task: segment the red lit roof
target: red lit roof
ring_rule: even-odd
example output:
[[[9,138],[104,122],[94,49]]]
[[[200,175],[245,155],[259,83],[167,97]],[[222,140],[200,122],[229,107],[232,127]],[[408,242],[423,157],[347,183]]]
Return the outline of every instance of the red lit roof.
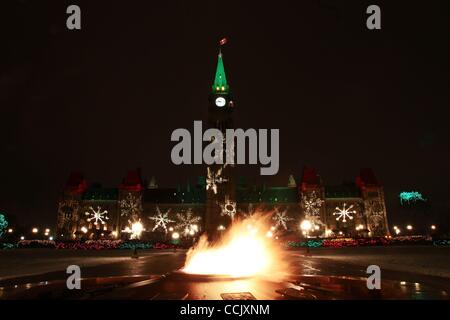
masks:
[[[85,191],[87,187],[87,183],[85,179],[84,180],[84,175],[80,172],[71,172],[67,181],[65,185],[65,191],[69,193],[77,194],[81,194]]]
[[[142,181],[140,169],[135,169],[137,170],[128,171],[126,177],[122,180],[122,184],[120,185],[120,189],[128,190],[133,191],[139,191],[143,190],[143,183]]]
[[[356,184],[361,188],[363,188],[371,186],[376,186],[376,187],[380,186],[380,184],[377,179],[372,169],[370,168],[362,168],[360,171],[360,175],[356,177]]]

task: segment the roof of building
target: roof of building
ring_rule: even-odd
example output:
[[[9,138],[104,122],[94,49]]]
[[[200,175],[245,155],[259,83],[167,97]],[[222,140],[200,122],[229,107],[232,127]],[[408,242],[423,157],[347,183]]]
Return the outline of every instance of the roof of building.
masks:
[[[68,180],[67,180],[64,188],[65,192],[77,194],[81,194],[85,191],[87,187],[87,183],[84,177],[83,173],[75,171],[70,173]]]
[[[111,201],[118,200],[118,188],[103,188],[100,186],[93,186],[95,187],[91,187],[85,191],[82,197],[83,200],[92,200],[107,201]]]
[[[361,193],[360,190],[356,184],[352,183],[344,183],[344,184],[336,186],[325,186],[325,198],[356,198],[361,197]]]
[[[212,88],[213,93],[228,93],[229,91],[229,87],[227,81],[223,62],[222,53],[220,52],[218,56],[218,60],[216,70],[214,81]]]
[[[256,203],[260,202],[267,203],[295,203],[299,201],[299,196],[297,187],[270,187],[268,188],[264,186],[255,186],[248,188],[237,188],[236,197],[238,203]]]
[[[374,187],[373,186],[377,187],[381,185],[380,184],[377,179],[372,169],[370,168],[361,168],[359,176],[356,177],[356,183],[360,188],[364,188],[370,186]]]
[[[321,183],[319,175],[317,173],[316,169],[312,167],[304,166],[303,169],[301,181],[301,188],[304,189],[308,187],[318,187]]]
[[[141,169],[138,169],[134,170],[128,171],[119,188],[125,190],[135,191],[139,191],[143,190],[143,183],[141,175]]]

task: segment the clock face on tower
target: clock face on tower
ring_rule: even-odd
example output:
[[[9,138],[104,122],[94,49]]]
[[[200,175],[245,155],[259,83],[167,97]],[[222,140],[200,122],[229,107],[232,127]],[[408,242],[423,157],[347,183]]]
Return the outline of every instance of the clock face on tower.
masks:
[[[219,97],[215,99],[215,102],[216,106],[221,107],[225,106],[226,102],[225,98],[221,97]]]

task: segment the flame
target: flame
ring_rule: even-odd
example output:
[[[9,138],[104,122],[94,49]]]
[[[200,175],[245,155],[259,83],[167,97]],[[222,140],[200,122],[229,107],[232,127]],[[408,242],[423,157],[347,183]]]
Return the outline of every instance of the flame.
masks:
[[[234,222],[224,233],[221,239],[215,243],[208,242],[207,236],[203,235],[195,246],[188,251],[185,265],[182,269],[183,272],[192,274],[213,275],[222,275],[230,277],[263,277],[268,276],[272,279],[275,277],[282,278],[285,273],[286,268],[282,258],[282,250],[272,237],[272,232],[266,216],[259,214],[250,218]]]

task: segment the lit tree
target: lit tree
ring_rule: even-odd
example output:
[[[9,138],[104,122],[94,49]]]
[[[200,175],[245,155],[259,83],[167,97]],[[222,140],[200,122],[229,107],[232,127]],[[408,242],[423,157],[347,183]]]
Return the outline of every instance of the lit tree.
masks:
[[[5,231],[8,226],[8,222],[5,216],[6,215],[0,214],[0,238],[4,233]]]
[[[404,203],[411,204],[409,203],[414,203],[420,201],[425,202],[426,200],[420,192],[415,191],[412,191],[408,192],[402,192],[399,194],[400,202],[403,206]]]

